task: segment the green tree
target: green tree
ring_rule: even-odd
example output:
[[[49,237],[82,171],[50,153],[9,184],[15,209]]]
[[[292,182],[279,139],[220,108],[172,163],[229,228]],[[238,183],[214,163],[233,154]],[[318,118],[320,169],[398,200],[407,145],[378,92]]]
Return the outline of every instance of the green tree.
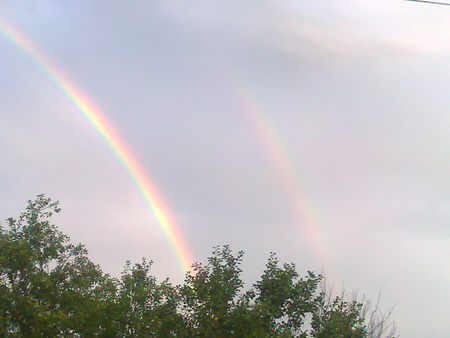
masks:
[[[367,337],[367,330],[364,324],[364,318],[362,314],[362,310],[363,304],[354,300],[347,301],[342,297],[337,297],[330,303],[325,302],[326,297],[324,296],[312,318],[312,329],[311,336],[315,338],[362,338]]]
[[[49,223],[48,218],[59,211],[58,204],[40,194],[35,201],[29,201],[25,212],[17,219],[9,218],[7,228],[0,227],[0,311],[1,325],[0,332],[6,337],[53,337],[78,333],[84,336],[97,334],[104,329],[100,323],[105,320],[98,310],[103,308],[106,301],[105,291],[114,292],[107,276],[103,274],[98,266],[89,261],[86,249],[81,245],[73,245],[69,243],[69,238],[58,230],[55,225]]]
[[[300,277],[294,264],[280,264],[276,256],[272,254],[260,279],[246,291],[241,278],[243,251],[233,254],[229,246],[216,247],[206,264],[194,263],[192,272],[188,272],[183,285],[173,286],[167,279],[160,283],[150,273],[152,263],[144,259],[136,264],[126,263],[121,278],[113,278],[103,272],[100,267],[89,260],[86,248],[82,245],[70,244],[69,238],[48,222],[50,216],[60,211],[58,204],[40,194],[35,201],[29,201],[25,212],[17,219],[9,218],[6,227],[0,227],[0,337],[154,337],[217,338],[221,337],[276,338],[394,338],[395,326],[389,319],[391,313],[381,313],[377,302],[374,308],[367,300],[359,302],[356,297],[347,297],[344,292],[340,297],[331,297],[332,292],[327,291],[322,276],[310,272],[304,277]]]
[[[185,282],[181,289],[181,300],[180,309],[186,325],[185,337],[200,337],[204,338],[225,337],[286,338],[393,338],[396,326],[389,322],[389,316],[379,316],[378,306],[370,312],[369,302],[358,302],[355,297],[350,299],[343,293],[341,297],[332,298],[331,293],[326,290],[322,276],[309,272],[306,277],[300,277],[294,264],[284,264],[280,266],[278,259],[272,254],[260,279],[247,292],[242,291],[244,284],[240,277],[243,252],[241,251],[234,255],[228,246],[215,248],[206,265],[199,263],[193,264],[193,273],[187,274]]]
[[[280,268],[278,259],[273,253],[270,257],[260,281],[256,282],[253,288],[249,293],[254,301],[254,306],[253,311],[258,315],[259,327],[264,329],[264,336],[269,337],[306,337],[305,319],[310,313],[314,312],[319,303],[321,298],[315,293],[322,278],[309,271],[306,278],[300,278],[294,264],[285,264]]]
[[[321,284],[320,298],[317,306],[311,317],[311,337],[318,338],[377,338],[394,338],[397,333],[397,327],[396,322],[391,319],[392,311],[382,312],[379,306],[380,295],[375,303],[364,297],[360,300],[356,291],[348,295],[343,289],[339,295],[333,295],[333,288],[329,289],[324,280]]]
[[[119,327],[118,333],[120,337],[167,337],[179,335],[183,327],[183,322],[182,317],[178,314],[177,309],[179,302],[178,289],[174,287],[166,280],[158,284],[156,278],[150,275],[150,270],[152,262],[148,262],[144,258],[141,263],[137,263],[133,267],[129,261],[126,263],[119,286],[119,290],[116,301]]]
[[[193,274],[186,274],[186,279],[184,284],[181,288],[182,302],[182,314],[185,319],[187,330],[186,334],[190,337],[229,337],[238,336],[236,333],[238,323],[243,323],[247,314],[246,307],[246,303],[241,300],[240,293],[243,283],[240,277],[241,270],[239,266],[242,260],[243,252],[240,252],[234,257],[228,245],[222,248],[216,247],[212,256],[208,258],[208,262],[205,266],[198,262],[193,265]]]
[[[246,292],[242,292],[243,282],[240,277],[241,271],[240,264],[242,260],[243,251],[234,256],[228,246],[215,248],[212,256],[208,258],[208,264],[204,265],[198,263],[194,265],[194,273],[187,275],[186,282],[182,288],[183,302],[183,312],[190,329],[190,336],[197,337],[306,337],[305,319],[308,314],[313,312],[320,298],[316,294],[316,290],[321,278],[310,272],[305,279],[300,278],[293,264],[286,264],[281,268],[275,255],[271,256],[260,281],[256,282],[251,289]]]

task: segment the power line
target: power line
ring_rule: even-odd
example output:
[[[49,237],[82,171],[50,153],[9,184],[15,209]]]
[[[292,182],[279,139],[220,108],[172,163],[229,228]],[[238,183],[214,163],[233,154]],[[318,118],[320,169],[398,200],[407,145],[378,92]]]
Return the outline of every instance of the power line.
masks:
[[[434,1],[418,0],[404,0],[406,1],[419,2],[433,4],[443,5],[447,5],[450,6],[450,3],[434,2]]]

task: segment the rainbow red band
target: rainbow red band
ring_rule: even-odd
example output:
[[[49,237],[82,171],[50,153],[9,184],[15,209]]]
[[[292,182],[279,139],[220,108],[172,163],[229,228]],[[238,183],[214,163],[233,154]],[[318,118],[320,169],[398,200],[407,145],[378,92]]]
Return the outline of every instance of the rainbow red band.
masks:
[[[0,31],[6,38],[9,41],[20,49],[32,59],[36,65],[38,65],[77,109],[89,122],[102,137],[119,160],[134,182],[171,246],[178,260],[183,273],[189,270],[194,260],[186,242],[175,220],[152,181],[143,169],[126,144],[104,114],[100,110],[91,100],[72,84],[36,46],[20,32],[3,22],[0,22]]]
[[[251,91],[241,77],[231,70],[227,72],[231,82],[231,87],[237,89],[237,93],[238,103],[250,123],[257,133],[265,151],[271,163],[278,172],[284,187],[292,199],[292,209],[297,221],[303,232],[308,239],[315,254],[316,262],[324,266],[327,265],[327,275],[335,279],[340,278],[334,261],[330,242],[327,238],[321,226],[318,213],[315,209],[313,203],[305,192],[305,189],[295,167],[291,160],[287,145],[283,144],[281,136],[277,134],[277,129],[264,111]]]

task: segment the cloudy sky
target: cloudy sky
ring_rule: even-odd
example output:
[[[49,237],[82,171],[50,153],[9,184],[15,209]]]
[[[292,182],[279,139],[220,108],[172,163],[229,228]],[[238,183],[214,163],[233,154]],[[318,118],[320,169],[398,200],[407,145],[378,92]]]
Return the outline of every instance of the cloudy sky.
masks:
[[[282,0],[154,0],[111,1],[103,0],[4,0],[0,2],[0,186],[0,219],[19,215],[28,200],[41,193],[61,202],[63,211],[53,221],[76,242],[86,243],[92,259],[113,275],[119,274],[126,259],[137,261],[143,256],[155,261],[153,273],[161,279],[168,276],[177,284],[183,279],[178,258],[128,172],[100,134],[50,77],[47,69],[37,63],[35,55],[4,35],[9,28],[25,36],[74,87],[89,98],[114,126],[160,194],[195,259],[203,262],[215,245],[228,244],[235,250],[245,250],[244,277],[249,283],[259,277],[270,252],[276,252],[282,262],[295,262],[302,275],[308,270],[325,273],[330,282],[375,299],[380,291],[383,308],[393,307],[402,337],[450,337],[450,96],[448,92],[450,77],[450,7],[397,0],[302,1]]]

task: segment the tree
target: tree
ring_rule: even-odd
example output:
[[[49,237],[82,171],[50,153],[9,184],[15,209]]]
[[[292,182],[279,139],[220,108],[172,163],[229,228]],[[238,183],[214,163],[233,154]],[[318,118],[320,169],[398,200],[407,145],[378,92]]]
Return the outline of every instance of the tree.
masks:
[[[325,281],[322,281],[321,285],[320,298],[319,304],[312,315],[311,324],[312,328],[311,332],[311,336],[315,338],[339,338],[343,337],[348,338],[394,338],[396,334],[397,328],[396,323],[391,319],[392,309],[386,312],[382,312],[379,307],[380,295],[376,303],[364,297],[360,301],[356,292],[349,294],[343,289],[340,295],[333,298],[333,288],[329,289]]]
[[[348,301],[341,297],[336,297],[330,302],[325,302],[326,297],[322,297],[320,304],[317,308],[312,317],[312,329],[311,336],[315,338],[362,338],[367,337],[367,330],[364,324],[364,318],[362,314],[362,308],[363,304],[358,302],[355,300]]]
[[[119,324],[118,335],[121,337],[166,337],[175,336],[181,332],[183,327],[183,321],[181,316],[177,312],[177,308],[179,300],[177,289],[166,280],[161,283],[157,283],[157,279],[149,274],[152,263],[143,259],[141,263],[137,263],[133,267],[128,260],[118,286],[118,292],[116,302],[118,315],[117,320]]]
[[[281,268],[276,257],[273,253],[270,257],[260,281],[256,282],[251,293],[254,305],[254,310],[259,316],[261,322],[260,326],[265,328],[265,336],[272,337],[284,336],[287,337],[306,337],[305,318],[315,310],[320,300],[320,296],[315,293],[322,278],[311,272],[304,278],[300,278],[298,273],[294,264],[285,264]]]
[[[98,334],[102,329],[100,322],[104,320],[98,310],[102,310],[107,299],[105,295],[108,290],[114,293],[106,275],[104,275],[98,266],[89,261],[86,249],[81,245],[71,245],[68,237],[47,221],[52,214],[59,212],[58,204],[40,194],[35,201],[29,201],[25,212],[17,219],[9,218],[7,228],[0,227],[0,301],[1,325],[0,332],[6,337],[52,337],[77,333],[85,336]]]
[[[156,337],[215,338],[223,337],[273,338],[393,338],[396,330],[395,324],[390,321],[390,312],[384,313],[379,310],[378,301],[374,306],[369,300],[358,301],[356,295],[349,297],[344,292],[336,298],[327,290],[322,276],[309,271],[305,277],[300,276],[294,264],[280,264],[275,255],[271,254],[261,278],[245,291],[241,277],[243,250],[234,255],[229,246],[215,247],[206,264],[194,263],[192,272],[188,272],[183,285],[174,286],[166,279],[160,283],[150,273],[152,262],[145,259],[133,265],[128,261],[120,278],[113,278],[101,270],[99,266],[90,261],[85,246],[71,244],[69,238],[48,222],[49,218],[60,211],[58,204],[40,194],[35,201],[29,201],[25,212],[17,219],[9,218],[6,227],[0,227],[0,337]]]
[[[240,291],[244,285],[240,277],[241,270],[239,266],[244,252],[240,252],[234,257],[228,245],[222,248],[216,247],[213,252],[212,256],[208,258],[208,264],[204,265],[196,262],[193,266],[193,273],[186,275],[185,284],[180,288],[182,299],[182,314],[187,325],[187,331],[188,337],[225,337],[242,336],[241,330],[247,322],[246,317],[248,315],[247,302],[241,298]]]
[[[344,296],[333,299],[323,288],[319,291],[323,278],[310,272],[303,279],[299,276],[294,264],[284,264],[281,268],[275,254],[271,255],[261,278],[247,292],[242,292],[244,282],[240,279],[243,251],[234,256],[228,246],[215,248],[206,265],[196,263],[192,274],[187,274],[185,283],[181,289],[182,301],[182,314],[187,324],[187,333],[184,337],[239,337],[332,338],[356,338],[373,337],[368,335],[369,329],[365,323],[365,305],[354,300],[347,301]]]

